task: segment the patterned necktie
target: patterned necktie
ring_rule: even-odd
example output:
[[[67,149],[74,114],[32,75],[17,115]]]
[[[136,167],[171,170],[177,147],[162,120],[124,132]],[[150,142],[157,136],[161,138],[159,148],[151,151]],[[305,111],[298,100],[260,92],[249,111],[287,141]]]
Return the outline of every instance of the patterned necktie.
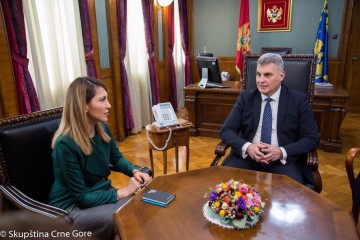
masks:
[[[271,144],[271,140],[272,124],[272,112],[270,104],[271,98],[266,98],[265,101],[267,101],[264,109],[263,116],[261,134],[261,142]]]

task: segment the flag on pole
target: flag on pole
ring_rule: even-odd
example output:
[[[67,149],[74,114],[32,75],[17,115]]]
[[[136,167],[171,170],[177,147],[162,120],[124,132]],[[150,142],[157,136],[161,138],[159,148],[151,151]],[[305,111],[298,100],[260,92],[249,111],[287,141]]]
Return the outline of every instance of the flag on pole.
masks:
[[[238,27],[237,51],[236,58],[236,68],[240,75],[240,79],[242,79],[243,69],[244,55],[250,53],[250,32],[249,11],[249,1],[247,0],[241,0]]]
[[[324,3],[319,24],[315,43],[314,50],[314,54],[317,54],[317,61],[316,68],[315,83],[327,83],[328,79],[328,2],[329,1],[325,0]]]

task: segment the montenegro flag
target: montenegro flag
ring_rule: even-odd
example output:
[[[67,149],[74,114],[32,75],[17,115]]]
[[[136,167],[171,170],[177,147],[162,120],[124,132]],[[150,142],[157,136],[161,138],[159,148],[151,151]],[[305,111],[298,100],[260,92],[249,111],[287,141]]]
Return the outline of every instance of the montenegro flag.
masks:
[[[328,2],[329,1],[325,0],[319,24],[315,43],[314,50],[314,54],[317,54],[317,60],[316,69],[315,82],[318,83],[327,83],[328,79]]]
[[[245,54],[249,54],[250,52],[250,32],[249,11],[249,1],[247,0],[241,0],[240,8],[240,12],[238,26],[238,34],[237,45],[236,64],[236,68],[240,75],[241,80],[242,78],[243,70],[244,56]]]

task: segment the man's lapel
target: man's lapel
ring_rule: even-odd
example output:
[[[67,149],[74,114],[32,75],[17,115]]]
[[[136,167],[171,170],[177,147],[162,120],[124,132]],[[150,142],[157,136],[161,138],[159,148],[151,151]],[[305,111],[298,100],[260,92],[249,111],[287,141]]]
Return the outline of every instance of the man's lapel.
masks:
[[[255,93],[254,100],[254,120],[253,125],[254,123],[254,129],[252,137],[253,136],[254,136],[259,124],[261,109],[261,104],[262,100],[261,98],[261,94],[258,90],[256,95]]]
[[[282,85],[279,100],[278,107],[277,126],[277,133],[282,132],[282,128],[284,127],[284,122],[286,115],[286,111],[289,97],[287,88]],[[280,137],[278,133],[278,139],[280,145]]]

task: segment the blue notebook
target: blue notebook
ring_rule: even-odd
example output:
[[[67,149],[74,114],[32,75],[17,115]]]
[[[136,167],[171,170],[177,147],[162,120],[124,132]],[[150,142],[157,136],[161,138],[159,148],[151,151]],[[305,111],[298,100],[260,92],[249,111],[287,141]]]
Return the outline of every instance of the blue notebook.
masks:
[[[152,189],[148,189],[142,196],[142,200],[145,202],[159,206],[164,207],[165,207],[174,199],[176,195],[174,194],[169,193]]]

